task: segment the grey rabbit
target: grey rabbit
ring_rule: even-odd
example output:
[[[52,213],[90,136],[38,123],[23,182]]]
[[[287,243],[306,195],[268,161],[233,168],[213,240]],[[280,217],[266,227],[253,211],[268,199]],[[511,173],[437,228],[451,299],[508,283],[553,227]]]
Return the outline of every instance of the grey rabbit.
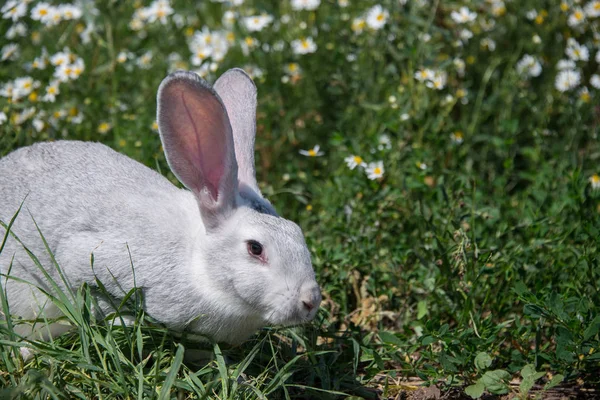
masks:
[[[95,288],[99,278],[112,298],[119,300],[135,286],[141,288],[145,313],[172,330],[196,333],[216,341],[238,344],[264,325],[286,325],[304,323],[314,318],[322,298],[302,231],[296,224],[279,216],[260,192],[255,176],[254,145],[256,126],[256,86],[241,69],[232,69],[223,74],[212,87],[193,72],[177,71],[167,76],[159,86],[157,118],[161,140],[170,169],[187,189],[179,189],[157,172],[99,143],[71,141],[40,143],[16,150],[0,160],[0,220],[7,224],[23,204],[0,257],[0,268],[11,314],[27,319],[60,317],[60,311],[38,288],[53,292],[47,280],[22,246],[28,247],[62,289],[75,289],[86,283]],[[38,226],[68,283],[63,284],[38,231]],[[99,297],[100,312],[113,312],[109,301]],[[55,323],[49,332],[53,337],[67,328]],[[37,333],[20,325],[22,335]]]

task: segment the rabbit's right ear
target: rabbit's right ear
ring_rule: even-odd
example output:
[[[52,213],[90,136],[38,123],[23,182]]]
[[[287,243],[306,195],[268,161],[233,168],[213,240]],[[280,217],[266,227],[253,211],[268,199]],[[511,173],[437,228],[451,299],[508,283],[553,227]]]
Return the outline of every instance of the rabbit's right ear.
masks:
[[[238,191],[237,170],[231,126],[225,107],[213,89],[195,73],[183,71],[177,71],[166,77],[159,86],[158,97],[157,122],[167,161],[172,171],[181,182],[197,196],[204,224],[209,230],[217,227],[223,219],[227,218],[236,206],[236,199]]]
[[[253,81],[242,69],[234,68],[223,73],[215,83],[214,88],[219,95],[226,107],[230,120],[234,139],[236,160],[238,164],[238,177],[239,183],[252,189],[260,196],[260,192],[256,179],[255,172],[254,149],[256,129],[257,90]]]

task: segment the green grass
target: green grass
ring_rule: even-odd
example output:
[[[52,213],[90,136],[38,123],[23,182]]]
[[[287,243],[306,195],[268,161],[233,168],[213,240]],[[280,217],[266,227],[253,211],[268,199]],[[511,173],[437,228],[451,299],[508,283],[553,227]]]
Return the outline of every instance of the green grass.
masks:
[[[282,215],[303,226],[324,300],[313,324],[289,329],[266,328],[240,347],[201,345],[166,331],[138,310],[136,324],[127,328],[93,318],[90,287],[75,288],[74,297],[54,294],[73,328],[68,334],[43,342],[23,340],[14,333],[15,318],[0,322],[0,398],[194,399],[199,398],[389,398],[413,390],[411,378],[455,394],[464,391],[472,397],[509,392],[524,399],[532,389],[544,391],[557,384],[580,389],[600,385],[600,192],[589,181],[600,172],[598,92],[589,81],[598,71],[594,34],[600,28],[594,16],[574,28],[567,23],[575,5],[533,0],[505,2],[506,12],[494,11],[490,2],[432,1],[425,6],[381,0],[390,15],[383,29],[352,32],[352,20],[374,5],[355,1],[346,9],[324,0],[316,11],[292,12],[289,2],[248,1],[233,10],[243,16],[269,12],[276,21],[259,32],[249,32],[237,22],[234,26],[235,41],[209,82],[231,66],[260,68],[257,151],[257,175],[264,193]],[[0,48],[10,42],[20,44],[20,55],[0,63],[0,85],[28,75],[42,83],[34,92],[16,100],[0,96],[0,109],[9,119],[0,126],[0,155],[37,141],[69,139],[101,141],[176,180],[168,169],[155,130],[155,93],[160,81],[173,67],[191,69],[187,34],[206,27],[219,30],[226,3],[172,1],[175,12],[187,18],[179,25],[171,15],[166,25],[150,23],[136,33],[129,28],[134,2],[98,2],[97,15],[85,9],[82,19],[47,27],[24,16],[28,34],[12,39],[0,38]],[[41,55],[43,45],[51,56],[66,46],[86,63],[79,78],[62,84],[55,103],[40,101],[56,67],[29,71],[25,65]],[[564,58],[569,36],[589,48],[589,61],[575,61],[582,82],[562,93],[555,87],[558,61]],[[286,43],[282,51],[254,49],[246,57],[238,44],[248,37],[273,46],[311,35],[319,48],[314,54],[295,55]],[[381,179],[369,180],[361,167],[350,171],[343,159],[358,154],[367,162],[382,160],[386,171]],[[448,72],[444,89],[433,90],[413,77],[424,67]],[[525,53],[541,61],[542,75],[528,78],[518,73],[516,65]],[[154,54],[150,69],[141,69],[133,58],[121,63],[118,52],[128,51],[139,57],[150,49]],[[478,13],[476,21],[459,25],[450,16],[464,4]],[[183,350],[199,348],[212,355],[212,362],[194,363]],[[323,157],[304,157],[297,152],[320,144]],[[94,21],[90,42],[84,44],[78,33]],[[302,72],[291,78],[284,68],[291,62],[297,62]],[[457,47],[460,30],[471,30],[474,37]],[[33,349],[33,357],[25,362],[18,353],[21,347]],[[17,115],[34,106],[31,117],[20,123]],[[12,21],[1,19],[0,32],[6,32]],[[460,72],[454,59],[465,61],[465,74]],[[488,38],[496,43],[493,51],[482,45]],[[525,13],[536,9],[538,18],[530,21]],[[284,13],[291,21],[274,26]],[[40,42],[32,43],[32,33],[38,32]],[[382,135],[389,137],[389,146],[381,143]],[[181,60],[168,59],[175,52]]]

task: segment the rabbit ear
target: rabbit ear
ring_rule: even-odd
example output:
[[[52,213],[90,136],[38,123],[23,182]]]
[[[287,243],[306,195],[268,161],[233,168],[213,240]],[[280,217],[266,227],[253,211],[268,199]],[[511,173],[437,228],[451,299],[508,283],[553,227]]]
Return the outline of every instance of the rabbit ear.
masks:
[[[225,107],[213,89],[195,73],[183,71],[177,71],[166,77],[162,82],[158,91],[158,102],[157,119],[161,138],[168,163],[172,171],[182,183],[196,195],[205,225],[210,229],[217,227],[222,220],[227,217],[236,206],[237,188],[237,168],[230,122]]]
[[[221,75],[214,85],[214,89],[219,95],[225,105],[231,124],[235,146],[235,154],[238,165],[238,179],[242,188],[248,187],[256,192],[260,197],[260,191],[258,187],[255,175],[254,150],[256,131],[257,90],[252,80],[242,69],[235,68],[227,71]]]

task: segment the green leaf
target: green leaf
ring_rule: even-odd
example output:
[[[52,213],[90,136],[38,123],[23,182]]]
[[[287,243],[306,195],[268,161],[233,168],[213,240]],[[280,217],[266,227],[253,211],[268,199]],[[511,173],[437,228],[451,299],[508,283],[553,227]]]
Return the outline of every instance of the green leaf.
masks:
[[[479,381],[478,381],[474,384],[466,387],[465,389],[465,393],[471,397],[471,398],[476,399],[482,396],[485,389],[485,385]]]
[[[544,386],[544,390],[547,390],[552,388],[558,385],[564,380],[564,376],[561,374],[557,374],[552,377],[552,379]]]
[[[495,370],[493,371],[488,371],[484,374],[480,380],[485,386],[488,391],[493,394],[504,394],[508,393],[509,389],[508,382],[512,376],[504,370]]]
[[[479,352],[476,357],[474,361],[475,366],[479,371],[483,371],[487,369],[492,363],[492,359],[487,353],[483,352]]]
[[[385,344],[391,344],[399,346],[406,344],[400,340],[397,336],[392,333],[383,331],[385,332],[379,332],[379,337],[381,341]]]
[[[172,364],[170,367],[159,395],[159,400],[165,400],[171,398],[170,393],[171,388],[173,385],[182,363],[185,350],[181,344],[178,344],[177,350]]]
[[[426,336],[421,339],[422,344],[425,346],[429,345],[435,342],[436,340],[434,337],[430,336]]]
[[[586,341],[595,336],[600,330],[600,315],[599,315],[588,325],[584,332],[583,337],[585,341]]]
[[[417,319],[419,320],[421,319],[429,313],[427,302],[424,300],[422,300],[418,302],[417,307]]]

